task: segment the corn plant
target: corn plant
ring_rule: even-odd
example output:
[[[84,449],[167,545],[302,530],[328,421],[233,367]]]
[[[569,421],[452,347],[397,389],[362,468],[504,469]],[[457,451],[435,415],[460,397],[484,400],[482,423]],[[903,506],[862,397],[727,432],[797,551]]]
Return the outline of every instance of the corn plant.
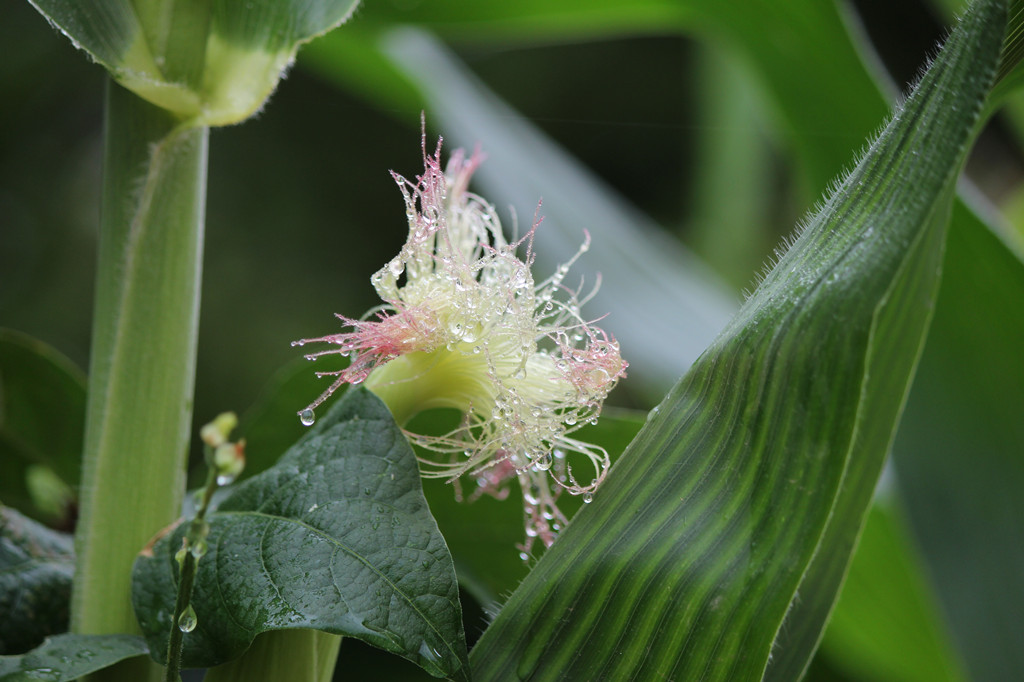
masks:
[[[457,0],[413,6],[350,2],[30,2],[106,73],[99,234],[88,378],[57,349],[13,329],[0,333],[1,575],[0,679],[179,679],[181,669],[206,669],[206,679],[662,680],[1012,680],[1024,671],[1020,647],[1024,453],[1024,268],[1016,177],[991,206],[976,187],[988,157],[970,155],[1020,132],[1021,6],[1008,0],[976,0],[960,16],[897,102],[851,9],[831,2],[525,2],[506,7]],[[210,128],[259,126],[290,98],[287,85],[266,103],[306,42],[295,69],[324,91],[394,117],[412,155],[387,159],[368,147],[336,160],[344,184],[382,175],[393,197],[383,215],[395,228],[350,219],[337,226],[336,269],[372,285],[356,296],[315,288],[301,325],[262,324],[283,352],[296,355],[243,414],[193,420],[193,401],[204,401],[199,320],[208,179],[226,178],[209,171]],[[646,218],[493,92],[467,65],[467,55],[581,41],[603,48],[624,35],[687,35],[700,68],[691,223],[680,239]],[[767,187],[782,164],[796,197],[823,193],[791,232],[773,223],[771,212],[790,217]],[[253,314],[243,287],[213,323],[222,333]],[[277,229],[311,263],[325,247],[290,236],[288,224]],[[214,270],[214,297],[231,290]],[[346,139],[360,136],[338,115]],[[244,356],[245,336],[229,343]],[[1002,132],[985,128],[998,113]]]

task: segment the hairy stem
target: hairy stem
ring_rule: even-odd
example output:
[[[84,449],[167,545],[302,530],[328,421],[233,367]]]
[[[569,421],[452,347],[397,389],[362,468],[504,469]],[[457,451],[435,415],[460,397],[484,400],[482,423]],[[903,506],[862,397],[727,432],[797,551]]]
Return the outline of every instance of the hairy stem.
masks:
[[[177,517],[181,506],[192,406],[201,272],[208,129],[183,126],[177,119],[110,82],[106,100],[104,172],[98,272],[91,357],[83,471],[81,516],[76,538],[78,562],[72,598],[71,625],[73,632],[87,634],[134,632],[138,630],[130,602],[130,576],[133,559],[150,537]],[[141,674],[113,671],[102,679],[141,679]]]

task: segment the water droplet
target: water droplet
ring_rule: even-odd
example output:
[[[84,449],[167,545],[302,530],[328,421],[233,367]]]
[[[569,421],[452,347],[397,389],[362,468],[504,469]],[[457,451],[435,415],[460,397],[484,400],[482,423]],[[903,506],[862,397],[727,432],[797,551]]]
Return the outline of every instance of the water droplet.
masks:
[[[593,500],[593,494],[589,492],[585,493],[584,492],[582,499],[585,504],[590,504]]]
[[[311,408],[306,408],[299,413],[300,422],[305,426],[311,426],[315,421],[316,417],[314,412]]]
[[[305,340],[295,340],[297,341],[292,341],[290,345],[293,347],[297,347],[305,345]]]
[[[191,604],[190,603],[178,617],[177,624],[180,630],[185,633],[193,632],[198,622],[196,614]]]
[[[552,455],[550,453],[546,453],[536,460],[535,465],[538,470],[543,471],[548,471],[551,467],[553,463]]]
[[[224,486],[228,485],[234,481],[237,477],[235,474],[223,473],[216,476],[216,482],[218,486]],[[304,425],[306,423],[303,421]]]
[[[575,413],[567,413],[564,417],[564,424],[571,426],[576,424],[577,420]]]
[[[204,539],[201,538],[190,544],[189,550],[193,557],[199,559],[207,553],[208,549],[208,542]]]
[[[520,552],[519,557],[524,562],[528,561],[529,557],[529,555],[525,552]]]

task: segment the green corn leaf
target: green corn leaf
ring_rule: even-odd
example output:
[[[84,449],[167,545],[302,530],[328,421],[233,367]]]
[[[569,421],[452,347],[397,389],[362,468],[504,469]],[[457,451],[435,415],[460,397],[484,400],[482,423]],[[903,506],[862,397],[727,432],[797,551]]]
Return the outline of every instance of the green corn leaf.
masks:
[[[240,122],[259,110],[293,60],[299,45],[343,23],[353,12],[358,0],[321,0],[313,2],[294,0],[253,0],[245,3],[231,0],[172,2],[168,0],[145,2],[114,0],[107,2],[79,2],[75,0],[29,0],[47,19],[106,69],[123,86],[152,103],[198,125],[224,125]]]
[[[38,515],[40,511],[32,497],[28,482],[29,470],[33,465],[48,468],[67,486],[76,486],[78,482],[85,413],[85,378],[82,372],[56,350],[36,340],[14,331],[0,329],[0,498],[4,503]]]
[[[143,637],[122,634],[104,635],[88,635],[64,634],[49,638],[41,646],[26,654],[15,656],[0,656],[0,682],[27,682],[31,680],[44,680],[48,682],[71,682],[123,660],[149,653]]]
[[[996,70],[1005,19],[1005,7],[992,1],[966,16],[914,93],[717,340],[665,400],[612,472],[591,508],[584,510],[511,598],[472,653],[474,673],[487,679],[637,679],[658,676],[680,679],[797,679],[814,651],[858,535],[897,422],[934,306],[955,180]]]
[[[0,613],[4,614],[0,622],[0,654],[13,654],[22,653],[39,645],[46,636],[66,631],[74,560],[71,536],[56,532],[21,515],[12,509],[0,507]]]
[[[182,663],[187,667],[209,667],[239,656],[259,633],[279,629],[314,629],[355,637],[416,662],[434,675],[467,680],[466,650],[455,575],[450,555],[423,498],[415,456],[381,401],[362,389],[348,391],[306,436],[272,468],[240,485],[207,519],[210,524],[209,551],[200,561],[192,603],[198,618],[197,628],[186,636]],[[156,660],[164,659],[176,591],[177,565],[174,558],[186,529],[180,526],[138,559],[134,570],[133,605]]]

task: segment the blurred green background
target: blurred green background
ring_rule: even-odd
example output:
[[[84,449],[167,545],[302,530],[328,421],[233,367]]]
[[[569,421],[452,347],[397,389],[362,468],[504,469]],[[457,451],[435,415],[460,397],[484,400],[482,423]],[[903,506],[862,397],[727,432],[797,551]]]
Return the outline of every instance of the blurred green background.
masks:
[[[401,246],[405,235],[403,209],[388,169],[411,176],[421,168],[418,144],[419,107],[381,106],[332,82],[300,54],[298,62],[263,112],[244,124],[212,132],[196,413],[204,421],[224,409],[244,410],[274,371],[297,356],[288,341],[334,330],[333,311],[355,316],[376,302],[368,277]],[[738,294],[753,287],[768,255],[825,188],[808,182],[791,160],[783,130],[748,69],[720,46],[670,34],[650,35],[638,29],[619,35],[558,38],[547,33],[522,31],[506,40],[464,38],[450,41],[460,58],[497,94],[667,231],[713,262]],[[103,72],[61,39],[27,3],[5,2],[0,37],[7,56],[0,64],[0,278],[0,325],[18,329],[56,346],[84,369],[88,358],[101,154]],[[942,18],[924,4],[863,2],[859,7],[896,83],[910,80],[942,34]],[[709,179],[701,166],[709,139],[725,135],[744,143],[743,153],[763,160],[732,182],[756,184],[753,206],[731,206],[748,224],[733,239],[716,220],[730,207],[709,208]],[[998,198],[1021,172],[1019,149],[1000,128],[986,139],[989,155],[978,165]],[[429,16],[429,9],[418,3],[378,0],[326,40],[341,41],[372,9],[374,20],[401,24],[411,7],[415,17]],[[849,149],[850,160],[871,131],[833,125],[825,118],[813,135]],[[625,383],[613,402],[649,408],[652,396]],[[745,97],[746,110],[722,117],[721,98],[733,102]],[[428,138],[447,133],[427,110]],[[522,225],[532,217],[535,205],[513,206]],[[595,316],[603,312],[600,294],[588,309]],[[495,200],[509,227],[510,207]]]
[[[355,316],[376,302],[368,277],[401,246],[405,233],[402,205],[387,170],[413,175],[421,168],[418,145],[419,106],[401,107],[369,100],[329,79],[319,54],[311,68],[304,53],[263,112],[245,124],[212,132],[206,242],[195,415],[202,422],[224,409],[244,410],[274,371],[297,356],[288,341],[334,330],[333,311]],[[748,68],[721,45],[629,26],[606,36],[518,32],[503,41],[458,30],[450,44],[466,65],[524,118],[550,136],[622,196],[715,265],[737,294],[752,287],[769,254],[825,187],[803,176],[793,161],[783,125]],[[103,73],[57,35],[27,3],[9,1],[3,8],[0,36],[6,54],[0,74],[0,323],[51,343],[82,367],[87,366],[100,175]],[[943,19],[929,4],[862,2],[857,4],[895,82],[907,83],[942,34]],[[973,164],[997,199],[1003,197],[1021,175],[1019,148],[1001,127],[983,139],[984,161]],[[747,201],[721,206],[721,182],[704,171],[710,145],[725,137],[756,161],[724,189],[747,193]],[[341,42],[370,13],[375,23],[430,16],[429,4],[378,0],[325,40]],[[856,153],[872,129],[850,129],[824,118],[812,135]],[[619,404],[650,408],[654,394],[630,386],[628,379],[611,400]],[[450,133],[427,109],[428,138]],[[513,206],[522,225],[530,221],[535,205]],[[601,295],[588,307],[591,315],[603,314]],[[495,199],[508,227],[511,207]],[[729,112],[738,99],[747,106]],[[545,195],[550,205],[563,199]]]
[[[710,10],[690,17],[672,2],[640,1],[619,19],[613,2],[565,3],[567,20],[497,20],[459,13],[464,3],[368,0],[348,25],[308,47],[262,113],[250,122],[212,132],[195,417],[200,424],[226,409],[245,412],[276,372],[298,357],[289,341],[336,330],[334,311],[356,317],[377,302],[368,277],[398,250],[405,237],[404,209],[388,169],[411,176],[420,170],[419,119],[425,106],[429,146],[439,133],[475,143],[389,72],[374,72],[380,53],[360,50],[386,29],[407,23],[426,24],[440,35],[462,64],[518,113],[493,125],[527,122],[554,140],[605,183],[601,192],[616,193],[649,217],[665,237],[688,246],[717,271],[725,314],[754,285],[771,252],[882,122],[886,110],[879,100],[838,101],[798,94],[811,78],[794,70],[792,88],[758,78],[757,49],[742,50],[743,32],[726,32]],[[103,73],[50,27],[27,2],[6,2],[0,10],[0,102],[0,326],[21,330],[53,345],[84,369],[88,359],[101,163]],[[941,36],[951,14],[942,3],[862,1],[839,6],[863,60],[891,93],[912,79]],[[1003,205],[1010,216],[1019,212],[1022,159],[1018,124],[995,120],[978,144],[968,172],[987,200]],[[612,404],[648,410],[686,365],[652,369],[647,351],[624,344],[623,353],[638,369],[610,398]],[[809,677],[816,680],[934,679],[927,670],[905,673],[863,666],[841,638],[828,640]],[[766,5],[751,2],[749,31],[765,31],[764,46],[785,58],[801,26],[756,21]],[[575,200],[553,190],[512,205],[521,227],[527,225],[543,195],[543,215]],[[717,330],[712,321],[694,323],[691,334],[682,319],[680,342],[702,347]],[[844,51],[830,52],[824,30],[820,64],[805,62],[828,78],[830,61],[843,59]],[[666,316],[661,301],[633,301],[641,320]],[[624,340],[637,331],[613,313],[603,324]],[[511,226],[508,200],[481,189]],[[580,237],[544,262],[570,256],[587,224],[569,226]],[[588,313],[601,315],[610,289],[607,280]],[[591,281],[599,267],[584,259],[579,269]],[[806,113],[801,120],[786,111],[787,105]],[[805,154],[807,146],[836,152]],[[678,25],[695,26],[696,40]]]

